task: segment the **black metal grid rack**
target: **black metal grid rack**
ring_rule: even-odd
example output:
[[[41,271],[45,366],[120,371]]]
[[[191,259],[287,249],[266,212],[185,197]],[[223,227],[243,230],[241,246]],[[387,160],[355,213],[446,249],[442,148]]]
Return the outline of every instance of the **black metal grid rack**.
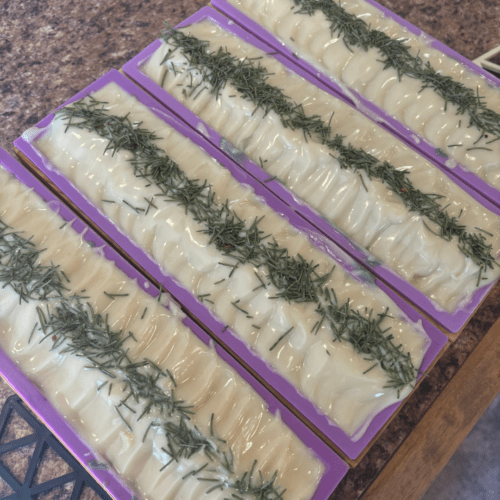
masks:
[[[12,395],[6,401],[0,414],[0,500],[88,500],[92,499],[113,500],[85,469],[31,412],[18,395]],[[44,460],[50,460],[51,467],[44,466]]]

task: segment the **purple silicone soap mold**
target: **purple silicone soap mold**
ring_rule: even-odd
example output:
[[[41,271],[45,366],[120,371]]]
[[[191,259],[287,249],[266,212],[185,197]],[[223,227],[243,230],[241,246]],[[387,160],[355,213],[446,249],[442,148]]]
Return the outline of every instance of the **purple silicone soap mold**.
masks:
[[[53,433],[87,469],[102,486],[117,500],[138,499],[111,469],[88,467],[89,462],[100,459],[78,435],[34,384],[26,377],[12,360],[0,348],[0,373]],[[215,343],[215,349],[219,356],[237,372],[264,400],[273,414],[279,412],[282,420],[315,454],[325,464],[325,470],[312,500],[327,500],[348,470],[347,465],[302,422],[246,370],[224,349]],[[132,279],[136,279],[138,284],[145,292],[154,297],[160,293],[158,289],[93,231],[36,178],[2,149],[0,149],[0,164],[26,186],[31,188],[48,203],[49,207],[60,214],[65,220],[72,221],[72,227],[79,233],[83,234],[85,240],[102,249],[104,256],[114,262],[116,266]],[[182,321],[207,345],[214,342],[210,336],[190,318],[186,318]]]
[[[14,142],[21,152],[31,161],[63,192],[147,272],[161,282],[165,290],[205,324],[229,350],[241,359],[310,422],[351,459],[355,459],[369,443],[402,402],[397,403],[379,413],[359,440],[354,441],[337,427],[309,401],[296,390],[293,385],[275,372],[229,329],[198,300],[170,276],[165,274],[157,263],[144,251],[137,246],[87,200],[47,159],[43,159],[31,142],[37,138],[36,133],[28,139],[26,133]],[[430,339],[430,343],[421,368],[425,372],[447,341],[447,337],[387,287],[354,261],[336,245],[320,234],[306,221],[294,212],[277,197],[198,133],[172,115],[156,101],[114,69],[68,101],[72,102],[103,87],[110,82],[114,82],[147,106],[158,116],[203,149],[231,172],[238,182],[249,185],[264,202],[279,214],[284,215],[295,228],[306,233],[314,244],[331,255],[361,281],[365,280],[369,286],[378,286],[399,306],[410,320],[416,322],[420,320]],[[53,118],[53,114],[42,120],[36,127],[46,127]]]
[[[124,72],[138,84],[194,129],[201,133],[210,141],[244,169],[314,226],[346,251],[379,278],[394,288],[408,300],[448,331],[456,333],[462,328],[494,285],[494,283],[479,288],[473,295],[468,303],[451,313],[443,310],[428,297],[388,267],[380,262],[324,218],[315,210],[297,197],[286,187],[277,180],[268,181],[270,176],[258,165],[253,162],[166,91],[146,76],[140,69],[146,60],[159,48],[161,41],[158,39],[123,66]],[[249,43],[267,52],[272,49],[229,19],[209,7],[205,7],[181,23],[179,27],[199,22],[207,18]],[[458,179],[450,176],[448,172],[439,167],[449,178],[485,207],[500,216],[500,209]],[[280,54],[275,54],[275,58],[290,69],[325,91],[331,93],[330,89],[316,80],[312,76],[293,65],[290,61]]]
[[[278,51],[288,59],[291,64],[307,72],[314,78],[325,85],[338,96],[351,103],[359,103],[359,110],[397,136],[413,149],[427,157],[443,171],[459,179],[482,195],[495,205],[500,207],[500,191],[482,179],[459,164],[452,168],[446,165],[447,158],[440,156],[436,151],[436,147],[432,145],[422,136],[418,136],[418,144],[415,140],[416,134],[399,121],[354,90],[341,85],[307,61],[303,60],[292,50],[268,31],[225,0],[213,0],[212,4],[226,16],[243,28],[250,32],[273,49]],[[365,0],[370,4],[382,11],[384,16],[392,19],[412,33],[418,36],[424,36],[429,42],[431,47],[437,49],[466,66],[470,71],[482,77],[492,86],[500,87],[500,80],[488,72],[441,42],[432,37],[385,7],[372,0]]]

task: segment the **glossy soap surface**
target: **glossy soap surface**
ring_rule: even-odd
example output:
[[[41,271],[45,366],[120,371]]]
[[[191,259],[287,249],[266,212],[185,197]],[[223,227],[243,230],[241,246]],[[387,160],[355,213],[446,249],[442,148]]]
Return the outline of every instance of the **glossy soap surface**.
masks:
[[[24,2],[10,2],[7,12],[0,20],[7,36],[6,41],[12,42],[12,50],[3,67],[4,84],[10,84],[11,91],[4,89],[5,104],[0,146],[12,152],[12,142],[28,127],[26,120],[29,114],[38,120],[64,99],[94,81],[95,75],[105,73],[111,67],[120,67],[138,52],[140,47],[146,47],[163,27],[163,20],[169,18],[171,25],[176,25],[208,2],[201,0],[161,0],[151,0],[150,9],[145,9],[138,4],[114,2],[114,10],[109,11],[110,4],[95,0],[49,1],[42,10],[35,0]],[[351,469],[334,496],[343,500],[356,500],[414,427],[429,406],[500,313],[494,299],[500,297],[500,287],[496,286],[489,298],[461,336],[463,340],[454,344],[428,380],[405,405],[405,410],[380,437],[377,445],[355,470]],[[497,19],[491,16],[491,4],[490,0],[454,2],[447,0],[442,2],[413,0],[404,4],[394,0],[383,0],[383,4],[471,59],[479,56],[491,48],[498,31]],[[34,60],[39,61],[36,78],[30,83],[24,72],[17,69],[19,62],[30,70]],[[106,43],[117,33],[121,33],[125,27],[128,36],[121,38],[118,56],[116,52],[116,43]],[[28,26],[33,46],[18,43]],[[7,384],[3,383],[0,397],[12,394]],[[83,22],[90,15],[97,23]],[[83,63],[73,65],[66,62],[79,60]],[[43,30],[39,27],[52,26],[53,30]],[[48,461],[58,468],[58,461]],[[1,493],[10,494],[9,489],[3,489]],[[151,16],[152,9],[160,15]],[[471,12],[476,19],[471,23]]]
[[[154,200],[157,209],[145,214],[146,201],[158,194],[158,188],[145,179],[136,177],[130,163],[131,153],[123,150],[113,154],[109,151],[103,154],[108,141],[95,132],[71,128],[65,133],[66,123],[57,117],[37,142],[36,147],[127,235],[154,257],[168,275],[172,275],[252,348],[274,369],[288,380],[346,433],[356,438],[362,434],[375,414],[398,400],[398,392],[388,387],[384,370],[357,352],[349,342],[335,342],[330,328],[319,316],[314,302],[297,303],[275,298],[280,291],[266,279],[265,269],[241,261],[234,270],[235,262],[211,244],[202,224],[196,222],[184,207],[156,196]],[[237,183],[229,172],[156,116],[142,104],[114,84],[109,84],[91,96],[108,103],[109,111],[137,122],[160,137],[155,143],[176,161],[189,178],[208,183],[217,203],[228,203],[240,219],[249,224],[258,219],[263,234],[272,234],[274,241],[295,258],[301,257],[318,265],[318,275],[327,274],[337,265],[325,285],[334,288],[339,303],[347,303],[361,314],[383,315],[388,306],[393,317],[381,318],[398,343],[402,343],[406,352],[410,352],[415,366],[420,366],[428,341],[419,326],[408,323],[393,302],[378,289],[360,283],[342,270],[334,260],[313,246],[304,235],[297,233],[289,223],[257,199],[252,190]],[[408,385],[400,393],[401,398],[411,390]],[[316,335],[310,332],[317,326]],[[141,212],[130,207],[141,207]]]
[[[368,178],[365,172],[342,167],[333,151],[314,136],[305,138],[304,130],[285,127],[279,115],[272,110],[266,113],[227,81],[217,97],[210,91],[210,84],[200,76],[198,69],[191,69],[182,50],[164,42],[160,47],[142,67],[142,71],[155,82],[162,84],[166,90],[271,175],[276,177],[295,194],[308,203],[330,222],[368,251],[371,256],[383,263],[434,301],[438,309],[453,312],[468,302],[477,287],[493,282],[500,273],[500,267],[494,265],[485,272],[480,271],[480,265],[461,251],[458,239],[438,236],[440,229],[425,216],[410,210],[396,193],[380,180]],[[470,233],[478,233],[491,248],[491,254],[498,262],[500,247],[500,218],[482,206],[432,164],[408,148],[400,141],[344,102],[326,93],[292,72],[273,58],[208,20],[204,20],[181,30],[209,44],[207,50],[214,54],[222,48],[241,61],[246,57],[268,71],[267,83],[280,89],[296,104],[300,103],[307,116],[317,116],[332,127],[331,138],[338,134],[344,137],[344,143],[361,149],[382,163],[387,162],[398,171],[404,171],[418,191],[439,195],[440,209],[444,210]],[[160,64],[167,54],[167,61]],[[196,86],[196,92],[189,91]]]
[[[34,265],[39,266],[57,265],[65,288],[61,297],[54,296],[49,300],[20,301],[18,294],[9,286],[0,288],[0,347],[12,358],[86,441],[113,466],[126,481],[146,499],[200,498],[213,483],[197,479],[203,477],[229,485],[253,467],[269,479],[278,470],[276,484],[288,489],[290,498],[310,499],[325,469],[323,465],[286,425],[268,411],[265,402],[245,381],[182,323],[181,318],[140,289],[137,284],[95,250],[37,196],[1,169],[0,176],[1,185],[0,220],[21,233],[37,248],[45,248]],[[202,473],[189,475],[207,463],[207,455],[202,451],[175,461],[164,450],[170,446],[159,423],[179,424],[175,416],[169,417],[157,405],[139,419],[145,407],[145,399],[129,397],[124,404],[130,363],[151,361],[164,375],[158,378],[156,386],[167,396],[174,390],[176,400],[183,400],[192,411],[188,426],[194,426],[216,447],[232,454],[233,466],[231,474],[214,459],[210,468]],[[49,330],[49,337],[40,327],[40,321],[47,325],[49,316],[64,304],[83,305],[87,314],[104,316],[110,331],[121,332],[129,363],[122,362],[119,369],[108,368],[114,377],[99,369],[90,369],[93,364],[91,358],[65,352],[68,342],[57,345],[57,330]],[[223,488],[211,493],[211,498],[226,498],[231,490]],[[104,362],[97,350],[93,360]],[[85,297],[80,300],[70,298],[75,294]],[[242,493],[244,500],[255,498]],[[175,381],[166,375],[167,368]],[[17,204],[8,203],[15,197]],[[2,266],[8,265],[4,256]]]
[[[356,46],[348,48],[336,30],[332,36],[330,29],[331,23],[319,9],[311,16],[299,13],[292,0],[227,0],[233,5],[270,32],[302,58],[327,75],[347,91],[354,90],[398,120],[408,129],[422,137],[451,158],[447,163],[451,167],[457,162],[496,188],[500,190],[500,141],[490,142],[495,137],[470,126],[469,117],[461,113],[455,104],[448,103],[431,88],[422,89],[422,82],[407,75],[399,76],[394,68],[385,68],[377,48],[371,48],[366,51]],[[415,35],[365,0],[343,0],[339,3],[345,11],[363,21],[373,29],[385,34],[394,39],[404,39],[412,57],[420,57],[424,64],[430,63],[440,74],[447,76],[473,90],[492,112],[500,113],[500,89],[489,84],[482,76],[473,73],[461,63],[431,46],[428,37]]]

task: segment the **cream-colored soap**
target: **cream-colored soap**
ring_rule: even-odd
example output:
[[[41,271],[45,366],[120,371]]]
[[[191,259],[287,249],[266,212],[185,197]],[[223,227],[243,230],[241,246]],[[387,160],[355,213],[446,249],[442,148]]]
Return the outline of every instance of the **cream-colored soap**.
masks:
[[[492,137],[487,134],[483,136],[477,128],[469,127],[469,115],[457,114],[458,108],[449,103],[429,88],[422,92],[422,84],[419,80],[403,75],[399,78],[394,68],[384,68],[377,49],[364,50],[356,46],[347,47],[336,31],[332,34],[330,30],[331,23],[319,9],[313,15],[299,14],[293,0],[258,0],[254,2],[243,0],[229,0],[227,1],[269,31],[303,59],[328,76],[347,91],[354,90],[380,107],[402,123],[405,127],[424,138],[431,144],[445,151],[447,155],[494,187],[500,190],[500,141],[491,142]],[[420,57],[424,64],[429,63],[439,73],[452,78],[480,95],[487,108],[500,114],[500,89],[492,85],[481,75],[475,73],[461,63],[431,46],[427,35],[417,36],[365,0],[343,0],[339,3],[345,11],[363,21],[372,29],[384,33],[393,39],[404,39],[411,55]],[[449,125],[438,135],[430,124],[438,120]],[[490,150],[479,149],[466,150],[477,147],[482,147]],[[453,146],[462,143],[461,147]]]
[[[158,193],[158,187],[148,186],[149,180],[135,177],[127,153],[117,152],[114,156],[91,146],[99,142],[96,132],[85,132],[86,142],[75,138],[74,134],[65,133],[66,124],[58,118],[47,129],[35,146],[102,211],[109,205],[94,195],[94,182],[106,186],[102,199],[115,201],[118,206],[111,220],[158,262],[166,273],[174,277],[195,296],[210,295],[205,305],[251,347],[275,370],[288,380],[346,433],[357,439],[362,434],[375,414],[410,392],[409,385],[399,395],[397,390],[387,387],[387,374],[378,366],[364,374],[373,364],[346,342],[335,342],[331,328],[325,322],[315,336],[311,331],[319,317],[314,303],[299,304],[274,298],[279,291],[272,283],[262,289],[256,273],[267,282],[265,271],[249,263],[241,263],[233,273],[224,263],[234,264],[233,260],[216,249],[203,229],[184,208],[158,197],[154,199],[159,211],[147,215],[135,212],[122,204],[122,188],[132,206],[144,206],[144,200]],[[285,220],[257,198],[251,189],[238,183],[225,169],[187,139],[169,127],[142,104],[114,84],[110,84],[93,94],[94,98],[109,103],[111,111],[125,115],[162,138],[156,141],[191,179],[207,180],[218,203],[226,203],[249,225],[258,217],[263,234],[271,234],[275,241],[293,256],[301,255],[304,259],[318,264],[317,273],[325,274],[338,265],[325,285],[334,288],[340,303],[350,301],[350,306],[366,316],[373,307],[373,315],[382,314],[388,306],[394,317],[385,319],[383,324],[394,334],[396,345],[402,343],[406,352],[410,352],[415,366],[420,366],[427,346],[427,339],[421,328],[402,319],[402,314],[394,303],[378,289],[360,283],[341,269],[337,262],[315,247]],[[82,157],[78,167],[87,173],[86,177],[76,175],[71,168],[73,154]],[[134,231],[128,230],[123,221],[122,213],[131,214]],[[326,361],[318,351],[318,344],[333,354]],[[281,336],[293,326],[293,333],[271,349]],[[100,155],[101,164],[110,166],[103,169],[95,160]],[[321,391],[325,384],[333,389],[327,393]],[[119,183],[114,182],[115,171],[119,171]],[[141,188],[133,193],[130,185]]]
[[[333,152],[315,136],[305,141],[303,132],[284,127],[279,116],[272,110],[265,115],[262,109],[255,110],[251,102],[245,99],[229,81],[221,91],[218,100],[214,96],[196,111],[197,115],[258,164],[262,159],[269,174],[278,177],[290,190],[317,210],[330,222],[398,274],[434,301],[438,309],[452,312],[469,302],[478,285],[479,266],[459,251],[456,236],[449,241],[436,235],[424,225],[434,227],[426,218],[408,210],[399,197],[378,180],[371,180],[363,173],[363,183],[358,172],[342,169]],[[344,142],[362,149],[382,162],[387,161],[398,170],[405,171],[415,187],[425,193],[436,193],[443,196],[439,203],[471,233],[480,231],[492,248],[491,253],[497,260],[500,250],[500,218],[483,207],[432,164],[353,108],[290,71],[274,59],[206,19],[187,28],[185,32],[209,43],[209,51],[216,52],[222,47],[238,58],[259,58],[258,63],[269,71],[268,83],[281,89],[293,102],[301,104],[308,116],[317,115],[332,126],[333,133],[345,136]],[[175,72],[170,69],[163,80],[165,89],[191,110],[197,101],[187,95],[179,81],[189,81],[185,57],[180,49],[175,50],[164,65],[160,66],[163,56],[173,47],[163,44],[144,65],[141,70],[158,84],[162,81],[165,69],[175,67]],[[409,105],[400,112],[417,123],[424,115],[430,118],[421,126],[442,142],[450,129],[434,112],[438,103],[428,88],[415,99],[406,87],[391,85],[384,96],[400,110],[403,101]],[[481,286],[493,282],[500,273],[500,267],[481,272]],[[454,123],[460,119],[450,105]],[[479,157],[486,151],[467,152]],[[302,19],[300,15],[293,15],[293,19]],[[357,66],[365,68],[368,64],[364,63]],[[453,142],[462,140],[453,136]],[[425,101],[425,106],[416,105]]]
[[[10,286],[0,287],[0,346],[40,389],[49,400],[99,455],[103,457],[142,498],[150,500],[188,498],[201,498],[212,483],[186,478],[186,474],[203,466],[207,460],[205,453],[199,452],[164,467],[171,459],[163,450],[169,445],[160,429],[149,425],[164,418],[157,409],[137,420],[144,408],[144,400],[127,399],[128,408],[121,406],[120,411],[130,428],[124,422],[115,408],[126,395],[120,373],[113,379],[96,369],[88,369],[88,358],[63,353],[66,343],[53,350],[50,338],[40,342],[45,335],[35,327],[39,318],[37,307],[53,311],[73,294],[85,289],[85,295],[95,314],[107,315],[109,327],[114,331],[133,332],[135,339],[129,338],[123,346],[132,362],[151,360],[162,370],[169,369],[176,380],[176,389],[168,376],[159,379],[156,385],[168,395],[173,388],[176,396],[194,409],[188,426],[196,426],[209,440],[216,441],[212,436],[210,422],[212,417],[216,436],[227,441],[234,456],[234,473],[229,473],[214,461],[212,467],[202,477],[215,478],[229,484],[242,477],[257,459],[256,469],[269,479],[278,470],[276,483],[288,490],[284,498],[307,500],[311,498],[325,470],[324,465],[278,417],[271,414],[261,397],[209,347],[204,344],[178,317],[140,289],[137,284],[87,244],[68,224],[62,230],[63,220],[48,208],[38,196],[0,169],[1,192],[16,196],[18,203],[12,204],[9,196],[0,196],[0,219],[27,238],[37,247],[44,246],[36,265],[59,265],[69,279],[62,298],[53,298],[47,303],[37,300],[19,301],[19,296]],[[209,497],[222,499],[231,494],[231,489],[224,488]],[[129,295],[110,299],[103,291]],[[287,452],[277,460],[276,449]],[[98,387],[104,382],[108,383],[98,392]]]

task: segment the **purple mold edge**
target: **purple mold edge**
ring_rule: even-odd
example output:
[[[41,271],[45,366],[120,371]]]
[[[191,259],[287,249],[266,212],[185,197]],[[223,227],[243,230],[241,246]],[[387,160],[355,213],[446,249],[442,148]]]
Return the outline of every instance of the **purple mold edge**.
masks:
[[[70,423],[63,417],[2,349],[0,349],[0,373],[51,431],[82,464],[93,477],[116,499],[134,498],[134,494],[112,470],[96,470],[88,467],[88,461],[98,457],[72,427]],[[213,344],[218,355],[242,377],[264,400],[273,414],[279,411],[283,421],[325,466],[325,471],[311,500],[326,500],[335,489],[347,472],[348,468],[347,464],[287,408],[267,389],[259,382],[221,346],[213,342],[212,338],[190,318],[186,317],[183,321],[207,346]],[[85,231],[84,239],[104,248],[105,257],[113,262],[123,272],[132,279],[136,279],[140,287],[151,296],[157,296],[159,291],[151,282],[107,244],[72,211],[65,205],[29,171],[14,159],[4,150],[0,148],[0,165],[25,185],[32,189],[46,201],[48,206],[69,221],[74,221],[72,225],[79,234]]]
[[[453,312],[445,311],[435,304],[432,300],[385,265],[370,266],[371,272],[397,290],[407,299],[449,332],[456,333],[460,331],[495,284],[491,283],[477,290],[466,305],[459,307]],[[126,75],[152,95],[192,128],[198,131],[201,123],[207,132],[206,137],[218,148],[221,141],[221,135],[201,120],[183,105],[145,75],[139,69],[143,62],[149,58],[159,46],[161,42],[156,40],[122,67]],[[264,186],[274,193],[307,221],[312,223],[317,229],[340,246],[362,265],[367,267],[366,252],[342,233],[311,207],[302,201],[298,201],[296,196],[278,181],[272,181]],[[190,24],[209,18],[224,28],[259,48],[265,50],[271,49],[262,40],[256,40],[254,36],[213,9],[205,7],[184,21],[179,26]],[[438,165],[439,169],[477,201],[495,214],[500,215],[500,208],[492,204],[478,193]],[[281,54],[274,57],[295,72],[323,90],[331,93],[330,89],[299,68],[294,67],[292,63]],[[240,166],[261,183],[266,181],[270,175],[248,158]]]
[[[49,171],[44,165],[40,165],[40,158],[33,146],[21,138],[15,142],[19,149],[67,195],[123,248],[151,275],[162,277],[163,285],[174,297],[205,323],[206,326],[220,338],[219,334],[225,325],[218,320],[196,299],[173,279],[163,273],[160,267],[143,251],[136,246],[91,204],[85,198],[69,181],[54,169]],[[277,390],[301,413],[310,421],[351,459],[355,459],[369,443],[371,439],[380,429],[400,403],[395,404],[379,413],[374,419],[363,436],[359,440],[354,442],[342,431],[336,427],[288,382],[275,372],[252,351],[235,335],[224,335],[221,341],[271,385]],[[198,133],[171,115],[167,122],[184,132],[193,141],[230,170],[239,182],[251,185],[259,196],[264,197],[269,205],[279,213],[286,214],[287,219],[301,230],[311,232],[311,227],[303,219],[293,212],[268,190],[258,183],[247,173],[223,154]],[[140,101],[156,110],[162,105],[146,94],[116,70],[113,70],[84,90],[91,92],[112,81],[117,82],[126,90],[135,95]],[[424,327],[433,341],[436,351],[430,348],[424,359],[423,369],[425,370],[447,341],[447,337],[429,323],[424,321]],[[378,286],[384,290],[414,322],[421,317],[412,308],[381,283],[377,282]],[[165,119],[167,109],[157,115]],[[39,123],[47,124],[47,117]],[[80,95],[86,95],[83,90]]]
[[[418,135],[382,109],[375,105],[353,89],[348,90],[362,103],[362,107],[379,118],[382,123],[358,109],[364,114],[381,125],[390,132],[402,140],[411,148],[415,150],[430,160],[446,174],[461,180],[476,192],[480,193],[492,203],[500,208],[500,191],[460,164],[452,168],[446,166],[444,158],[436,154],[436,147],[431,144],[423,137],[419,135],[420,142],[416,144],[412,136]],[[340,85],[335,82],[325,73],[316,68],[310,63],[293,55],[296,54],[268,31],[225,0],[212,0],[213,6],[225,15],[273,49],[279,51],[293,66],[298,67],[310,74],[313,79],[327,86],[330,92],[334,92],[336,96],[352,104],[352,101]],[[436,48],[448,56],[463,64],[472,72],[486,79],[489,84],[500,87],[500,80],[486,70],[480,67],[468,59],[399,16],[385,7],[372,0],[365,0],[370,4],[383,11],[384,15],[393,19],[399,24],[418,36],[424,35],[429,40],[431,48]]]

